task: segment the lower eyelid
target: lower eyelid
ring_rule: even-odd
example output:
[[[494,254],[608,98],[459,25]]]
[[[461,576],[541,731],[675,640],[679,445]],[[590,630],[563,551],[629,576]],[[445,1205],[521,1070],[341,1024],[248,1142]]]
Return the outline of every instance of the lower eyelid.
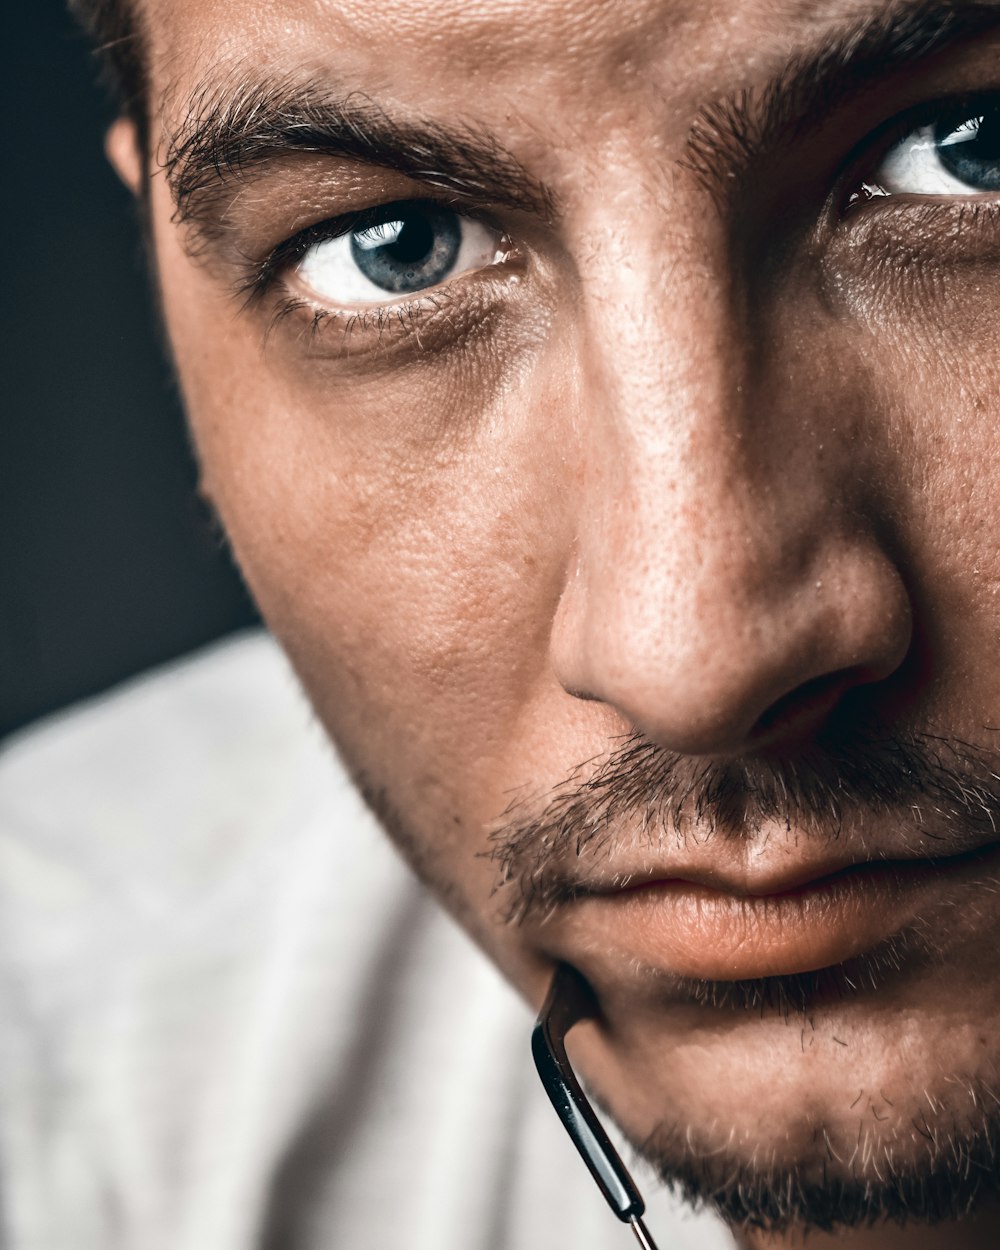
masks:
[[[835,230],[824,245],[823,264],[831,275],[840,273],[845,280],[864,286],[888,281],[891,273],[952,275],[957,279],[960,274],[984,265],[993,272],[1000,261],[1000,197],[968,200],[962,198],[893,196],[869,202],[848,213],[843,220],[843,231]]]
[[[523,270],[522,258],[508,256],[499,264],[468,272],[403,301],[352,307],[326,307],[283,284],[284,288],[270,314],[265,336],[268,341],[284,328],[308,352],[336,358],[381,349],[389,350],[412,340],[428,350],[438,350],[446,346],[449,338],[457,340],[498,310],[513,285],[519,283]]]

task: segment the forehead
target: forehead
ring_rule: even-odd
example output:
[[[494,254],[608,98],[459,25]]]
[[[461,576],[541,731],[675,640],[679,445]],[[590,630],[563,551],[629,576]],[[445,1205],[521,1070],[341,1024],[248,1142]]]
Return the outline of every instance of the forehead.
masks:
[[[861,0],[562,0],[378,0],[285,0],[277,5],[266,0],[146,0],[154,83],[169,101],[182,101],[185,84],[224,79],[249,65],[268,72],[322,74],[344,90],[359,90],[423,109],[448,100],[471,112],[504,104],[524,113],[541,99],[572,101],[586,113],[628,96],[632,83],[654,84],[670,95],[728,90],[756,72],[769,69],[820,36],[825,27],[886,6]],[[536,115],[535,124],[544,129],[547,119]]]

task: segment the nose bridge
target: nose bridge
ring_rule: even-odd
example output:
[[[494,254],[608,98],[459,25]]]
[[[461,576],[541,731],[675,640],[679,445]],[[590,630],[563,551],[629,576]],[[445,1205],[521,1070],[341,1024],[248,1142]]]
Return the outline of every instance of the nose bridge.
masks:
[[[646,647],[671,639],[690,648],[696,641],[686,626],[708,611],[735,641],[741,631],[753,629],[765,604],[774,605],[786,585],[802,575],[813,558],[825,502],[823,484],[799,479],[793,491],[774,451],[778,441],[790,455],[789,431],[775,430],[768,414],[755,413],[746,347],[725,326],[726,312],[716,299],[696,310],[678,304],[645,325],[641,344],[623,370],[621,352],[610,363],[596,351],[591,356],[587,409],[586,501],[579,531],[580,574],[606,609],[594,616],[591,627],[625,632],[642,627]],[[650,359],[635,362],[637,351]]]
[[[700,274],[677,284],[631,335],[617,335],[607,352],[592,346],[585,354],[586,499],[579,534],[581,571],[596,579],[629,611],[658,600],[660,615],[690,612],[709,592],[715,614],[738,613],[755,597],[775,596],[778,578],[806,567],[817,538],[817,517],[823,506],[824,486],[801,477],[792,485],[785,471],[797,435],[760,404],[754,373],[754,347],[742,333],[740,315],[718,286]],[[799,472],[806,473],[804,448],[798,448]]]
[[[909,623],[898,575],[849,515],[844,478],[848,457],[817,441],[815,414],[802,420],[796,406],[820,403],[817,394],[775,394],[737,309],[718,283],[690,271],[631,332],[604,335],[585,352],[583,486],[574,574],[567,587],[554,634],[556,666],[567,687],[615,705],[639,729],[673,748],[699,754],[734,751],[767,710],[790,692],[829,674],[851,674],[849,681],[873,680],[895,669],[908,645]]]

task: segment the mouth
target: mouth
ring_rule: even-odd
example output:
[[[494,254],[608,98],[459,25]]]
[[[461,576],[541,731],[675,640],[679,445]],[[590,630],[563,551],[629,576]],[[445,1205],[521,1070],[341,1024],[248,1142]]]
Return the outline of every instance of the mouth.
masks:
[[[749,882],[721,881],[696,873],[654,871],[578,889],[572,898],[554,910],[544,921],[545,941],[600,982],[634,976],[636,969],[691,980],[719,982],[788,976],[832,968],[868,953],[917,922],[918,916],[957,890],[995,873],[1000,865],[1000,843],[974,851],[937,858],[874,861],[839,865],[829,870]]]

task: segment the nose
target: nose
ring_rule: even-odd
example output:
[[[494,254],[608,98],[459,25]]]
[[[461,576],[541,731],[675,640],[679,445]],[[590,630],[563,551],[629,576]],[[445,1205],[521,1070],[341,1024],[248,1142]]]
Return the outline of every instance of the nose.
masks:
[[[689,755],[727,756],[800,741],[822,724],[849,689],[885,679],[901,665],[911,641],[911,606],[900,572],[878,538],[878,525],[865,504],[865,451],[859,431],[865,405],[846,380],[813,359],[808,369],[790,369],[786,362],[747,368],[745,346],[720,313],[706,329],[706,311],[680,307],[630,352],[617,340],[612,361],[591,346],[582,397],[587,440],[580,457],[576,541],[551,638],[553,666],[567,692],[614,708],[633,730],[669,749]]]

